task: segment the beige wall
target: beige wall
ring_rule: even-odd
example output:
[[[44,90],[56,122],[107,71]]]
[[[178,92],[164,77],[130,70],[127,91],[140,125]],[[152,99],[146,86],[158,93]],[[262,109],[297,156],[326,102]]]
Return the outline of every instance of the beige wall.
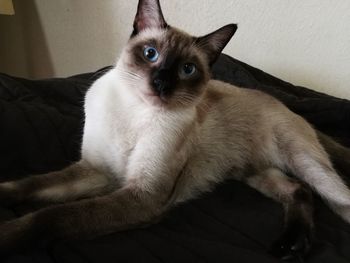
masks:
[[[259,0],[161,0],[165,16],[170,24],[176,25],[194,34],[203,34],[227,23],[235,22],[239,24],[239,31],[224,52],[295,84],[307,86],[311,88],[341,97],[350,98],[350,0],[307,0],[303,1]],[[21,76],[38,77],[63,76],[94,70],[114,62],[117,55],[127,40],[131,30],[132,22],[137,4],[137,0],[14,0],[16,16],[0,16],[0,70]]]

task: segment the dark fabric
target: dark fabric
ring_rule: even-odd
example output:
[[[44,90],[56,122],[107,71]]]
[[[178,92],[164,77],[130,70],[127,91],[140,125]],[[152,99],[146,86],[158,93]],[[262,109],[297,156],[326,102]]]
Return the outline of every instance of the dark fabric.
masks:
[[[38,263],[85,262],[246,262],[279,262],[266,252],[272,242],[282,232],[282,207],[239,182],[226,182],[216,188],[214,192],[180,206],[170,211],[160,223],[146,228],[117,233],[91,241],[73,242],[58,241],[25,251],[6,260],[5,263],[24,262]],[[0,74],[0,175],[2,180],[59,169],[78,159],[82,132],[83,116],[82,106],[85,92],[94,80],[103,74],[106,68],[94,73],[89,73],[62,79],[52,79],[32,81]],[[345,145],[350,145],[350,102],[318,93],[302,87],[297,87],[269,75],[261,71],[227,56],[223,55],[213,67],[213,77],[242,87],[262,90],[280,99],[293,111],[303,116],[317,128],[337,138]],[[350,262],[350,227],[334,214],[321,202],[317,200],[315,213],[316,223],[316,239],[310,255],[306,262]],[[14,211],[0,208],[0,219],[5,220],[19,215],[22,210],[18,209]]]

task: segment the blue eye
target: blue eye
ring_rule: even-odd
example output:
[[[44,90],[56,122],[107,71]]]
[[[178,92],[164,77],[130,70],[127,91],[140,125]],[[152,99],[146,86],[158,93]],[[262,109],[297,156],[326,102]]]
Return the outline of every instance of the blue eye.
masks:
[[[188,77],[192,75],[196,72],[196,66],[192,63],[187,63],[183,65],[181,69],[181,74],[186,77]]]
[[[151,47],[146,47],[144,50],[144,57],[151,62],[156,62],[158,60],[159,54],[157,50],[155,48]]]

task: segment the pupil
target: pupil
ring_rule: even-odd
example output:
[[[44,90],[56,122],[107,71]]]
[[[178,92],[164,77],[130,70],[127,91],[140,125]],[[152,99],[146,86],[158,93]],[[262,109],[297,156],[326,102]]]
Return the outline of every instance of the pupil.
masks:
[[[190,74],[191,73],[193,68],[192,69],[192,65],[186,64],[184,68],[185,72],[185,73]]]
[[[148,52],[147,56],[150,58],[153,58],[155,55],[155,50],[153,49],[149,49]]]

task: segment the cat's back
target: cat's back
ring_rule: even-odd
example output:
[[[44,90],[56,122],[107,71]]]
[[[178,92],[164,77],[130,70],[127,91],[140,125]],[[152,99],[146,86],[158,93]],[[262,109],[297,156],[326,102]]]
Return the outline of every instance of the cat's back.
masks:
[[[241,88],[225,82],[217,80],[210,80],[208,84],[207,90],[205,95],[205,99],[211,102],[220,103],[238,104],[241,106],[247,105],[247,106],[251,107],[251,105],[256,105],[256,107],[261,107],[263,102],[264,107],[268,106],[272,106],[274,107],[282,105],[278,100],[267,94],[261,91],[255,89]]]
[[[271,96],[260,91],[256,90],[240,88],[220,81],[212,80],[208,83],[208,86],[201,102],[197,107],[197,121],[200,127],[199,132],[202,143],[201,145],[208,145],[204,151],[213,151],[211,145],[215,142],[217,154],[227,151],[226,156],[232,156],[232,152],[238,152],[253,156],[255,151],[260,148],[262,153],[269,145],[273,145],[274,137],[277,131],[283,133],[284,131],[295,130],[297,126],[303,126],[303,122],[300,117],[293,113],[280,102]]]
[[[271,115],[284,115],[289,111],[283,104],[273,97],[258,90],[241,88],[218,80],[210,80],[202,100],[197,109],[199,119],[203,121],[207,118],[211,119],[213,118],[230,123],[234,120],[235,123],[239,123],[241,124],[254,121],[255,122],[260,119],[265,119],[271,117]]]

